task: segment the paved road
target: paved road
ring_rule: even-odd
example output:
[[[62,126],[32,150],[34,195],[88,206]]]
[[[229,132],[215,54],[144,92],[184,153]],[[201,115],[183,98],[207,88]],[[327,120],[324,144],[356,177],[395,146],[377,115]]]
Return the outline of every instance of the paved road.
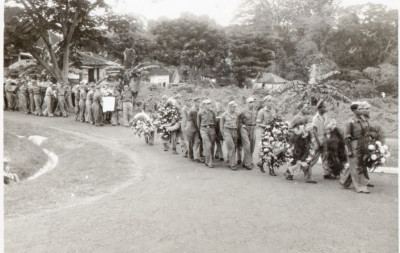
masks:
[[[112,193],[68,207],[17,217],[5,218],[5,252],[398,252],[398,189],[397,176],[377,174],[371,176],[376,186],[370,195],[358,194],[351,190],[342,189],[337,181],[323,181],[321,167],[315,168],[316,185],[305,184],[300,174],[294,181],[285,181],[280,171],[278,177],[270,177],[257,171],[232,171],[225,167],[208,168],[201,164],[193,164],[182,157],[163,151],[160,144],[152,147],[145,145],[142,139],[134,138],[130,130],[122,127],[103,127],[99,128],[77,123],[71,118],[57,118],[53,119],[30,117],[30,123],[60,130],[67,134],[73,134],[112,148],[117,152],[130,157],[137,165],[138,177]],[[5,112],[4,119],[23,124],[27,117],[21,114]]]

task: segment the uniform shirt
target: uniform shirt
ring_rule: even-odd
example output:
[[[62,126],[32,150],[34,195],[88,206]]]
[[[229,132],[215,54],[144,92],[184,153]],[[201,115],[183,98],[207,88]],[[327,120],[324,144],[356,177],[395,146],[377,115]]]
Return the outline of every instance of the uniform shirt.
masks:
[[[269,108],[264,107],[262,108],[261,108],[257,115],[257,124],[265,125],[269,124],[269,123],[274,117],[274,115]]]
[[[255,109],[251,110],[247,109],[241,112],[238,117],[239,123],[240,125],[253,126],[255,125],[256,121],[256,111]]]
[[[126,90],[122,91],[121,96],[122,102],[132,102],[133,98],[132,93],[130,90],[124,91]]]
[[[355,116],[347,123],[345,133],[345,139],[348,138],[350,138],[352,140],[357,140],[363,137],[365,134],[369,129],[369,121],[367,120],[363,120],[361,117]]]
[[[29,94],[31,95],[32,94],[33,96],[33,90],[34,86],[32,85],[31,84],[28,88]]]
[[[33,89],[33,94],[36,95],[40,95],[41,93],[41,87],[37,86],[34,86]]]
[[[324,136],[325,124],[327,123],[327,119],[326,115],[322,115],[322,116],[317,112],[318,113],[314,116],[312,121],[313,127],[316,127],[316,134],[318,138],[319,139],[320,139]]]
[[[183,106],[180,111],[182,120],[181,121],[181,127],[185,132],[186,128],[186,127],[188,120],[189,109],[185,106]]]
[[[187,126],[190,122],[191,124],[191,126],[197,129],[197,119],[198,111],[194,106],[193,108],[189,110],[188,114],[187,123],[186,122]]]
[[[198,126],[208,126],[212,125],[215,126],[216,124],[216,117],[214,112],[210,110],[203,110],[203,111],[198,113],[197,118],[197,122]]]
[[[102,101],[101,93],[100,92],[96,90],[97,91],[93,92],[93,103],[101,103]]]
[[[50,96],[54,95],[53,89],[49,86],[50,87],[47,87],[45,94],[45,96]]]
[[[87,95],[86,99],[90,101],[94,100],[93,99],[94,90],[93,92],[93,90],[89,90],[87,93]]]
[[[22,94],[27,95],[28,95],[28,88],[25,84],[23,85],[19,88],[19,89]]]
[[[222,128],[237,129],[238,125],[238,114],[235,112],[231,114],[229,111],[227,111],[222,114],[221,119],[223,119],[224,123],[224,126],[223,124]]]
[[[80,90],[80,99],[82,100],[86,100],[87,97],[87,93],[85,89],[84,88]]]
[[[155,112],[157,109],[157,101],[156,103],[155,99],[151,98],[147,100],[143,103],[143,110],[146,112]]]

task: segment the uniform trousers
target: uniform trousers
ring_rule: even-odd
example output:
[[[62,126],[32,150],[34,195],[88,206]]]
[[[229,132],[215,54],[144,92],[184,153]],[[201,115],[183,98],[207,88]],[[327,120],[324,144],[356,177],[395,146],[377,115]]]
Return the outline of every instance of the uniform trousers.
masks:
[[[244,152],[243,165],[247,167],[251,167],[253,162],[253,154],[255,146],[255,127],[253,126],[242,126],[240,131],[241,135],[241,137],[242,147]]]
[[[224,139],[227,150],[227,159],[229,166],[235,166],[236,162],[236,153],[238,137],[237,129],[231,128],[225,128],[224,131]]]
[[[212,165],[213,154],[212,151],[212,147],[215,142],[216,136],[215,129],[212,127],[203,127],[202,125],[200,132],[202,138],[204,154],[205,158],[205,163],[210,166]]]

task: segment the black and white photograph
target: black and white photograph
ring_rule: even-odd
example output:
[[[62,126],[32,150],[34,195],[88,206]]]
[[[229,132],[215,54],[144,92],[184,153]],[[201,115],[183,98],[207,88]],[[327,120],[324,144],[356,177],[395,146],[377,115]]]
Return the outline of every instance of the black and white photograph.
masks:
[[[387,0],[26,0],[0,0],[1,64],[0,80],[3,84],[1,121],[3,178],[2,231],[0,252],[15,253],[73,252],[204,253],[392,253],[399,252],[398,125],[399,106],[398,25],[400,2]]]

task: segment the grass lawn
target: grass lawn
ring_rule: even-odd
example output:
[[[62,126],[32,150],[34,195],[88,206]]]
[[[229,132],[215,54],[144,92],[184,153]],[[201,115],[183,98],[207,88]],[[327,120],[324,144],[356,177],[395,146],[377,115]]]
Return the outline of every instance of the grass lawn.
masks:
[[[16,173],[20,180],[26,179],[36,173],[47,161],[48,157],[41,148],[34,144],[26,138],[20,138],[13,134],[5,132],[4,135],[4,156],[10,159],[9,165],[12,173]]]
[[[41,176],[36,179],[6,186],[4,190],[4,216],[16,216],[28,213],[37,212],[44,209],[54,208],[74,203],[79,200],[83,200],[87,197],[95,196],[107,193],[113,188],[117,186],[131,177],[133,164],[129,158],[116,154],[109,149],[101,145],[69,134],[65,134],[56,130],[40,127],[28,123],[20,124],[5,121],[4,130],[6,136],[13,135],[40,135],[48,138],[41,146],[45,148],[59,156],[59,163],[55,169]],[[5,149],[10,150],[9,144],[8,140],[5,144]]]

